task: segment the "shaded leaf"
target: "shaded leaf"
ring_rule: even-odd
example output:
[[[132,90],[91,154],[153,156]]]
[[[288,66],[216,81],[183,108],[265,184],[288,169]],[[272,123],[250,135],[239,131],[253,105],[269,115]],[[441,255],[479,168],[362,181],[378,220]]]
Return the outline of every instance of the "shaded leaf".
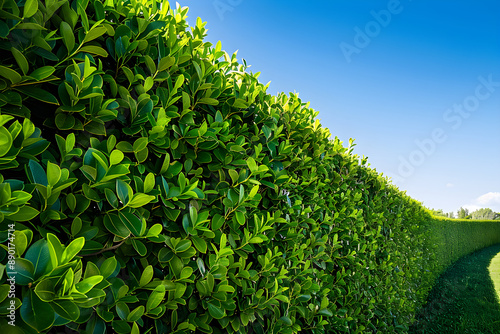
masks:
[[[7,67],[3,66],[0,65],[0,76],[1,76],[10,80],[9,81],[14,84],[20,82],[22,79],[21,75],[14,70],[11,69]]]
[[[56,313],[60,316],[68,320],[75,321],[79,318],[80,314],[80,310],[78,306],[73,302],[70,300],[55,300],[50,303],[50,304]]]
[[[26,95],[42,102],[56,105],[60,105],[56,97],[52,94],[45,90],[41,88],[35,87],[16,87],[16,89]]]
[[[224,310],[222,308],[215,305],[209,302],[208,304],[207,302],[208,308],[208,310],[211,316],[216,319],[222,319],[226,314]]]
[[[43,239],[41,239],[32,244],[27,251],[25,257],[28,260],[33,264],[34,270],[34,278],[38,279],[45,271],[50,262],[50,254],[48,246],[47,241]]]
[[[12,46],[11,51],[16,61],[24,75],[26,75],[29,69],[29,67],[28,62],[24,56],[20,51],[13,47]],[[30,1],[39,1],[37,0],[27,0],[27,2]]]
[[[48,304],[40,300],[36,294],[32,290],[28,290],[23,298],[21,307],[20,312],[22,318],[28,325],[36,330],[36,331],[41,332],[51,327],[55,319],[55,315],[52,307]]]
[[[140,219],[138,217],[131,213],[125,212],[121,212],[120,210],[119,215],[120,219],[123,223],[134,236],[139,237],[141,233],[142,227],[142,223]]]
[[[60,33],[63,38],[63,42],[66,47],[68,51],[69,54],[73,51],[75,44],[75,37],[73,31],[71,27],[67,22],[63,21],[62,21],[60,25]]]

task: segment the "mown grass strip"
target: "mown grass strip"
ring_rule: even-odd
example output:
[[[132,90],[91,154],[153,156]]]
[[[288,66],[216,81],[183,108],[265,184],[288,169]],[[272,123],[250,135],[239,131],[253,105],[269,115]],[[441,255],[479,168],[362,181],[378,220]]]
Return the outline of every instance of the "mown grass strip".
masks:
[[[497,302],[498,300],[500,303],[500,253],[498,253],[491,261],[491,262],[488,268],[490,275],[491,280],[492,280],[494,285],[497,298]]]

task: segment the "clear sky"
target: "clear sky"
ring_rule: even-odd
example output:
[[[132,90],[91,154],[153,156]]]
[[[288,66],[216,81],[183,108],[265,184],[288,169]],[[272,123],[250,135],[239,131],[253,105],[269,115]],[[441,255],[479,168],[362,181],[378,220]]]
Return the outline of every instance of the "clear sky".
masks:
[[[456,212],[461,205],[471,208],[488,207],[500,213],[500,0],[433,1],[429,0],[373,1],[350,0],[322,1],[202,0],[179,0],[180,5],[190,7],[188,22],[193,26],[197,17],[207,22],[208,40],[215,44],[220,39],[223,49],[231,54],[238,49],[238,59],[245,58],[252,72],[261,72],[260,81],[265,83],[272,81],[268,93],[297,92],[304,102],[310,101],[313,109],[318,110],[321,124],[346,143],[353,137],[357,145],[354,152],[361,156],[367,156],[372,167],[393,179],[393,183],[428,207]]]

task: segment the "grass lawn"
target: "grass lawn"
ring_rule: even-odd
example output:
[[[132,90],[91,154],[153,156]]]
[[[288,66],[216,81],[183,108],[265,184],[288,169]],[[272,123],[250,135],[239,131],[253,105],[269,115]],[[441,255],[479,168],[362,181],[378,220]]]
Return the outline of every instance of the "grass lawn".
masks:
[[[491,261],[489,268],[490,276],[494,284],[495,289],[499,302],[500,300],[500,253],[498,253]]]
[[[500,245],[494,245],[464,257],[460,259],[447,270],[438,280],[430,294],[425,308],[421,310],[414,325],[410,329],[410,333],[436,334],[451,333],[500,333],[500,278]]]

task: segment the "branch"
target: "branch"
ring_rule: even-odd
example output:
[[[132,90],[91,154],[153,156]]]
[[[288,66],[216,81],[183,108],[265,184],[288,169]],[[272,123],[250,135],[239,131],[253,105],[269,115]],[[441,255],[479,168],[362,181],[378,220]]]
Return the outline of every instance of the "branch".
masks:
[[[122,245],[127,239],[128,238],[126,238],[119,243],[115,245],[108,248],[103,249],[97,252],[94,252],[94,253],[79,255],[83,257],[86,256],[92,256],[100,254],[104,252],[116,249]]]

